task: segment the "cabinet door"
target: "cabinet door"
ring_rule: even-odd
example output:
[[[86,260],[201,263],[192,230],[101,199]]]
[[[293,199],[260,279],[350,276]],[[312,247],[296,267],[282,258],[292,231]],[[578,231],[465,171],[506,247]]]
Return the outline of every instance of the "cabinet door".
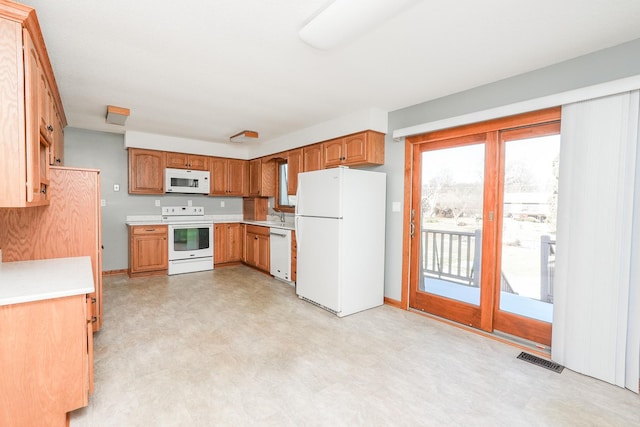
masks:
[[[257,258],[257,254],[258,244],[257,246],[258,235],[250,232],[246,232],[245,237],[245,260],[246,264],[253,266],[257,266],[258,262]]]
[[[38,110],[39,116],[39,126],[41,135],[50,143],[52,142],[53,133],[54,129],[53,124],[53,97],[45,75],[44,70],[40,69],[39,74],[38,104],[39,104]]]
[[[64,165],[64,133],[62,121],[60,115],[56,109],[54,109],[55,115],[54,121],[53,144],[51,148],[51,165],[62,166]]]
[[[28,32],[24,29],[23,34],[27,57],[25,61],[25,98],[26,120],[26,134],[27,192],[27,203],[33,205],[48,204],[47,192],[49,181],[49,146],[48,141],[41,137],[39,130],[42,122],[40,115],[41,102],[40,91],[42,79],[40,62],[33,42]]]
[[[166,167],[168,168],[189,169],[188,162],[188,158],[187,154],[183,153],[167,152],[166,155]]]
[[[290,195],[295,195],[297,190],[298,177],[298,173],[302,172],[303,164],[303,149],[297,149],[295,150],[290,150],[288,153],[288,157],[287,161],[288,165],[288,184],[287,193]]]
[[[340,165],[344,159],[343,158],[343,138],[333,140],[329,141],[323,143],[324,167],[331,167]]]
[[[227,247],[228,245],[226,224],[214,224],[214,264],[217,264],[227,262]]]
[[[241,225],[238,223],[231,224],[227,224],[227,262],[234,262],[241,261],[242,257],[242,240],[243,242]]]
[[[323,144],[315,144],[303,148],[303,172],[318,170],[323,169]]]
[[[187,162],[188,168],[194,170],[201,170],[205,171],[209,169],[209,157],[205,156],[195,155],[188,155]]]
[[[228,160],[223,158],[212,158],[210,162],[211,187],[210,194],[213,195],[228,195],[228,175],[229,177],[228,168]]]
[[[257,252],[256,267],[264,271],[269,272],[270,270],[270,245],[269,236],[257,235]]]
[[[228,159],[228,195],[233,196],[245,196],[247,193],[247,162],[244,160]]]
[[[367,160],[367,142],[366,133],[355,134],[344,138],[344,147],[343,164],[365,163]]]
[[[256,197],[261,195],[261,183],[262,163],[260,159],[257,159],[249,161],[249,191],[248,193],[250,197]]]
[[[165,161],[164,152],[159,151],[129,148],[129,194],[164,194],[164,175]]]

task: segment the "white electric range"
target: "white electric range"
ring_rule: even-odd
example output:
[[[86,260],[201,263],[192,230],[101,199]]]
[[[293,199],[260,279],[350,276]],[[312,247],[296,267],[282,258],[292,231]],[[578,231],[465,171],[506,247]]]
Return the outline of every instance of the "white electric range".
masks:
[[[213,270],[213,220],[205,220],[204,207],[181,206],[179,207],[162,207],[161,222],[168,224],[168,256],[169,260],[168,275],[172,275],[192,272]]]

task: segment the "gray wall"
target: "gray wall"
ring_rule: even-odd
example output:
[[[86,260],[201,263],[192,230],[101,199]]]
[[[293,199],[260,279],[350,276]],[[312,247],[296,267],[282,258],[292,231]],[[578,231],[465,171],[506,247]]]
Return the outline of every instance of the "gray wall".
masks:
[[[160,215],[160,208],[155,206],[155,200],[160,200],[162,206],[186,206],[188,200],[192,200],[193,206],[204,206],[207,214],[222,214],[229,215],[242,213],[242,199],[235,197],[211,197],[199,195],[128,195],[128,155],[124,145],[124,135],[92,131],[67,127],[65,131],[65,166],[100,169],[101,181],[101,199],[105,200],[106,206],[102,207],[103,253],[103,271],[119,270],[128,268],[128,237],[125,222],[127,215]],[[120,192],[114,192],[114,184],[120,185]],[[225,207],[220,206],[221,201],[225,201]]]
[[[389,128],[386,139],[385,150],[385,166],[380,169],[388,174],[387,185],[387,213],[385,279],[385,297],[401,300],[403,214],[391,212],[391,201],[404,201],[404,143],[396,142],[390,137],[394,130],[498,107],[632,76],[640,75],[640,38],[633,41],[531,72],[423,103],[389,113]]]

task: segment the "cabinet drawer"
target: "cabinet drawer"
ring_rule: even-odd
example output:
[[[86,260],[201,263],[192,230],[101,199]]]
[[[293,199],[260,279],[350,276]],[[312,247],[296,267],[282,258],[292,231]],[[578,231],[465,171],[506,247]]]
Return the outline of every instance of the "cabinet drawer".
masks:
[[[246,225],[246,233],[251,233],[259,235],[269,236],[269,227],[250,225]]]
[[[132,226],[131,229],[133,235],[146,235],[163,234],[167,234],[168,230],[167,225],[149,225],[147,226]]]

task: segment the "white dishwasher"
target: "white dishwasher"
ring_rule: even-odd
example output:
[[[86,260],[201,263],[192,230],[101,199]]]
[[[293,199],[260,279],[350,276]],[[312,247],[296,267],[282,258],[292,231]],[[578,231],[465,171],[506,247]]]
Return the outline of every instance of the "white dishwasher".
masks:
[[[291,230],[276,228],[270,228],[270,274],[277,278],[290,282],[291,280]]]

